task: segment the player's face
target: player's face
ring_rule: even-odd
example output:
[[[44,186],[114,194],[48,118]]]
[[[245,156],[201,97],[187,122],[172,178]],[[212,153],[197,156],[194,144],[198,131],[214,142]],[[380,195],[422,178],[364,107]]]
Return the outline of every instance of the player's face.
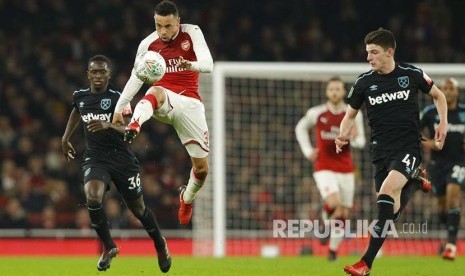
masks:
[[[102,90],[106,89],[107,86],[110,78],[111,78],[111,71],[107,63],[102,61],[93,61],[88,65],[88,69],[87,74],[92,88],[98,90]]]
[[[374,44],[367,44],[366,46],[367,56],[367,60],[369,63],[373,71],[378,72],[383,72],[383,68],[384,70],[392,59],[393,59],[394,51],[392,48],[390,48],[386,50],[382,47],[380,45]]]
[[[456,101],[457,101],[459,94],[458,87],[450,80],[446,80],[443,85],[442,88],[442,90],[446,98],[447,103],[450,104],[455,102]]]
[[[178,32],[179,29],[180,19],[179,17],[171,14],[172,15],[163,16],[155,14],[155,18],[154,16],[155,22],[156,30],[161,40],[166,43],[170,42],[175,36]]]
[[[331,81],[327,83],[326,91],[326,95],[329,102],[336,105],[341,103],[344,100],[345,92],[344,84],[340,81]]]

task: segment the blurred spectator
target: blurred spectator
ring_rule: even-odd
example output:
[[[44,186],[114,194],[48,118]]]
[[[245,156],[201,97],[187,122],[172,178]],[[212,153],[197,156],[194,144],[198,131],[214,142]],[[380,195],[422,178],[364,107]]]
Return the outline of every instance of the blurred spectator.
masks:
[[[76,212],[75,214],[74,227],[75,228],[82,230],[91,230],[91,224],[87,208],[79,208]]]
[[[105,209],[107,216],[107,218],[110,229],[124,229],[129,227],[129,221],[127,217],[123,214],[122,202],[114,198],[107,198],[105,202]]]
[[[57,214],[55,208],[52,206],[48,206],[43,209],[43,210],[40,217],[40,223],[37,227],[46,229],[50,229],[57,228],[58,224],[57,223]]]
[[[28,228],[29,226],[26,215],[26,213],[22,206],[20,201],[16,198],[10,198],[12,199],[8,200],[7,205],[5,210],[5,214],[1,221],[0,226],[0,228]]]

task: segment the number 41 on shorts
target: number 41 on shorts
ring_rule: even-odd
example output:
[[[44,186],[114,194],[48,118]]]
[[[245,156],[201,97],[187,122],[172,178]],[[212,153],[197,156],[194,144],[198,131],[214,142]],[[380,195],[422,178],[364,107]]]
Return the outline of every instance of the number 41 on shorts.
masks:
[[[410,156],[410,154],[406,154],[402,161],[406,166],[406,170],[409,174],[415,168],[416,158],[415,156]]]

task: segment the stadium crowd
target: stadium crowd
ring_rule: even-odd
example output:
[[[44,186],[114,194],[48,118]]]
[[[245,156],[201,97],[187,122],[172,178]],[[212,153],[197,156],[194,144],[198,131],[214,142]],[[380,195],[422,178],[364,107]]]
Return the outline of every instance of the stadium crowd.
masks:
[[[112,58],[114,69],[112,80],[113,89],[122,89],[128,77],[139,41],[154,29],[153,16],[154,1],[104,0],[91,1],[37,0],[8,1],[0,0],[0,112],[0,228],[89,228],[89,223],[82,188],[81,158],[77,159],[68,164],[61,153],[61,137],[70,111],[73,91],[87,85],[86,74],[87,59],[94,54],[102,53]],[[390,6],[382,6],[381,1],[372,1],[368,7],[364,1],[342,0],[335,1],[271,0],[264,5],[262,1],[235,1],[217,0],[212,6],[210,1],[178,1],[182,21],[201,25],[215,60],[242,61],[326,61],[359,62],[364,60],[365,54],[361,36],[376,26],[388,27],[397,34],[400,46],[397,53],[398,59],[411,62],[465,62],[465,31],[460,22],[461,1],[390,1]],[[177,188],[185,183],[189,175],[190,161],[172,128],[163,124],[153,122],[144,126],[142,133],[132,146],[143,166],[143,184],[147,205],[156,213],[161,228],[178,228],[176,213],[178,207]],[[136,223],[113,191],[108,196],[106,207],[111,226],[115,228],[135,227]],[[73,138],[77,152],[82,153],[84,146],[82,132]],[[239,213],[231,215],[248,219],[250,214]],[[268,202],[270,198],[255,196],[260,200]],[[371,13],[375,9],[383,9],[382,13]],[[230,199],[228,205],[238,204]]]

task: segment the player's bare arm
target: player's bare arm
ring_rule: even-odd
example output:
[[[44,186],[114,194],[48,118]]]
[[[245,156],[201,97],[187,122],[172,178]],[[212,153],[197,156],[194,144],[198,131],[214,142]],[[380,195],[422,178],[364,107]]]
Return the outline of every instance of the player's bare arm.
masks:
[[[336,148],[336,152],[339,153],[341,152],[343,147],[349,143],[349,140],[348,140],[351,129],[354,124],[356,116],[357,116],[358,112],[358,110],[353,108],[349,105],[347,108],[346,114],[341,122],[340,128],[340,132],[338,136],[335,140]]]
[[[65,131],[62,138],[62,151],[68,161],[75,158],[74,157],[74,156],[76,152],[74,148],[69,140],[73,134],[76,128],[80,121],[80,116],[76,108],[73,108],[69,117]]]
[[[439,124],[435,131],[435,137],[434,135],[435,144],[436,148],[440,150],[443,148],[445,140],[447,133],[448,118],[447,117],[447,102],[445,97],[442,91],[434,84],[429,93],[429,95],[433,98],[435,106],[436,106],[440,120]]]

